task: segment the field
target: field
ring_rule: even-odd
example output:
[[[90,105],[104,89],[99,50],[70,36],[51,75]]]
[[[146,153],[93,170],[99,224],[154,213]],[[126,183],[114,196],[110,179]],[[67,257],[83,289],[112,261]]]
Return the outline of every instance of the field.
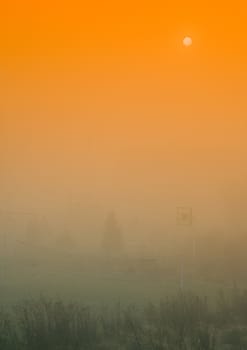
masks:
[[[6,259],[1,260],[0,296],[3,304],[11,304],[21,300],[40,296],[57,297],[69,301],[83,301],[90,305],[98,305],[119,302],[126,304],[133,302],[140,304],[149,301],[158,301],[165,296],[172,295],[182,289],[202,296],[206,295],[213,298],[223,289],[227,295],[236,285],[243,290],[247,285],[244,275],[231,275],[229,271],[225,271],[214,265],[208,267],[206,272],[197,266],[195,268],[192,263],[182,264],[178,261],[170,263],[169,268],[166,263],[161,261],[159,265],[143,259],[139,262],[134,261],[118,261],[114,260],[109,262],[93,259],[83,259],[79,256],[67,256],[49,260],[49,258],[23,260],[23,259],[13,261]]]
[[[207,299],[188,293],[181,292],[172,297],[166,297],[158,303],[144,303],[141,307],[134,304],[127,306],[123,306],[119,303],[109,307],[103,307],[97,310],[78,303],[65,303],[58,299],[53,300],[42,297],[17,304],[14,308],[10,308],[8,312],[2,312],[0,316],[0,343],[1,349],[12,350],[16,349],[31,350],[50,350],[59,349],[63,350],[96,349],[106,350],[110,349],[177,350],[245,350],[247,345],[247,294],[235,289],[230,298],[226,298],[224,293],[219,294],[214,307],[208,305]]]
[[[138,350],[247,350],[247,282],[242,256],[211,254],[210,259],[202,253],[196,257],[184,252],[183,256],[172,255],[168,258],[129,257],[108,259],[78,254],[71,251],[52,251],[53,255],[48,252],[40,254],[36,252],[14,256],[2,255],[0,269],[1,273],[0,294],[1,298],[0,333],[0,350],[9,350]]]

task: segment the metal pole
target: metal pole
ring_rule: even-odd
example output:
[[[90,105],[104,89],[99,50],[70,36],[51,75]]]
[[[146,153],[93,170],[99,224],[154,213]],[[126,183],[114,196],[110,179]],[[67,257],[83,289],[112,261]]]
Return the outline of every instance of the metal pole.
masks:
[[[180,286],[181,292],[184,288],[184,270],[182,260],[181,258],[180,267]]]

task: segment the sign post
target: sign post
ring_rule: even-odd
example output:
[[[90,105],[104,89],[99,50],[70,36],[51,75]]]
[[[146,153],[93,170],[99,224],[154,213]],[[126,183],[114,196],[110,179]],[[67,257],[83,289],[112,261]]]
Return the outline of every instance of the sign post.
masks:
[[[192,218],[193,220],[192,213],[192,209],[191,207],[179,206],[181,207],[177,207],[176,214],[176,221],[178,226],[189,227],[193,226],[192,225]],[[181,251],[180,262],[180,289],[183,290],[184,288],[184,268],[183,264],[184,264],[182,257],[182,253]],[[195,258],[195,251],[196,249],[195,244],[195,240],[194,238],[193,245],[193,254]]]

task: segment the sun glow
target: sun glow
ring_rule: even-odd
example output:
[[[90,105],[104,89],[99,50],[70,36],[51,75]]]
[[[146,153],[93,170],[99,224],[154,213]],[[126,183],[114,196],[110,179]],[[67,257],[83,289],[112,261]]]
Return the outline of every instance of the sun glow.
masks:
[[[192,38],[188,36],[187,36],[185,37],[184,37],[183,41],[183,45],[187,47],[191,46],[192,44]]]

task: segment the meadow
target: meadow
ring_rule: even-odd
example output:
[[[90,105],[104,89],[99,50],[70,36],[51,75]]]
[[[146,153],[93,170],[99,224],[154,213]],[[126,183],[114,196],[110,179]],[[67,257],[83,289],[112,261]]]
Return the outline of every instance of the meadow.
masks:
[[[158,303],[144,303],[141,307],[134,304],[123,306],[119,303],[96,310],[80,303],[66,303],[58,299],[49,299],[42,297],[21,302],[0,314],[0,348],[4,350],[57,350],[79,350],[83,349],[94,350],[140,349],[148,350],[244,350],[247,346],[247,292],[240,291],[235,289],[229,299],[221,292],[215,300],[214,306],[209,306],[207,298],[199,297],[193,294],[180,292],[172,297],[166,297]]]
[[[214,250],[209,248],[201,249],[198,243],[197,255],[192,255],[190,250],[183,249],[183,255],[172,252],[161,257],[134,256],[106,259],[101,256],[89,256],[74,250],[67,249],[33,250],[17,255],[2,254],[0,264],[0,301],[1,305],[0,322],[0,350],[9,350],[133,350],[247,350],[247,281],[245,273],[245,256],[238,247],[236,254],[230,241],[231,250],[224,249],[221,254],[214,240]]]

